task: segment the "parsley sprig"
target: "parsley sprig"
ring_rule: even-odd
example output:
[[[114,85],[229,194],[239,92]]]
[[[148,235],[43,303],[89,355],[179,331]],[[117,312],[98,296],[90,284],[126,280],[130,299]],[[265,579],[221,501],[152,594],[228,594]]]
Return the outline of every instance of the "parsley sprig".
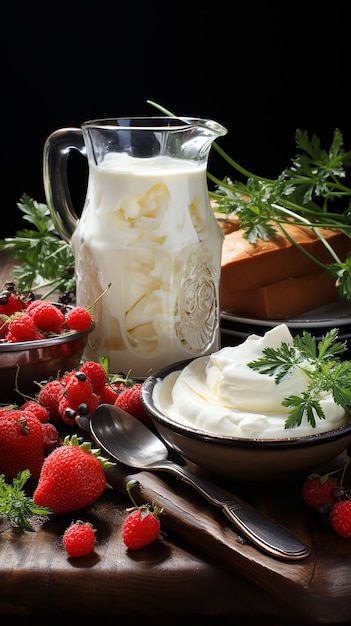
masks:
[[[51,218],[49,210],[46,204],[36,202],[26,194],[23,194],[17,206],[23,212],[23,219],[31,224],[34,228],[18,230],[14,238],[6,238],[0,241],[0,250],[5,250],[10,257],[15,259],[15,265],[12,272],[19,290],[23,292],[38,290],[45,293],[43,297],[47,298],[56,291],[64,293],[75,292],[74,257],[72,247],[60,237]]]
[[[292,428],[301,424],[304,414],[312,427],[316,427],[316,418],[325,419],[325,414],[320,402],[325,394],[331,393],[336,404],[342,406],[350,417],[351,415],[351,361],[342,360],[340,356],[347,350],[346,342],[337,341],[339,330],[334,328],[329,331],[317,342],[316,338],[306,331],[301,335],[294,336],[292,344],[282,342],[279,348],[266,347],[263,351],[263,356],[248,363],[249,367],[263,374],[274,377],[276,385],[289,378],[296,369],[303,371],[309,381],[307,387],[300,395],[291,395],[283,400],[282,405],[289,408],[290,412],[285,424],[285,428]]]
[[[0,475],[0,515],[6,515],[12,526],[28,531],[35,531],[29,519],[35,516],[46,516],[53,513],[51,509],[36,505],[33,499],[26,494],[24,487],[30,476],[29,470],[22,470],[17,477],[13,479],[12,484],[7,483],[3,474]]]
[[[329,151],[322,149],[319,138],[315,135],[310,138],[307,132],[297,129],[295,138],[298,151],[290,167],[286,168],[275,180],[259,176],[243,168],[215,143],[213,147],[234,170],[243,177],[243,180],[232,180],[228,175],[221,181],[208,172],[208,177],[216,186],[215,190],[210,192],[210,196],[215,202],[216,212],[233,213],[239,217],[244,233],[243,237],[253,244],[259,239],[266,241],[275,237],[281,232],[295,245],[327,273],[335,277],[340,297],[351,301],[351,187],[346,184],[346,179],[351,170],[351,151],[344,151],[342,133],[336,128]],[[285,228],[287,223],[302,226],[310,226],[330,253],[330,263],[324,263],[314,257],[289,236]],[[319,228],[330,228],[339,230],[350,236],[350,251],[345,259],[341,259],[321,234]]]

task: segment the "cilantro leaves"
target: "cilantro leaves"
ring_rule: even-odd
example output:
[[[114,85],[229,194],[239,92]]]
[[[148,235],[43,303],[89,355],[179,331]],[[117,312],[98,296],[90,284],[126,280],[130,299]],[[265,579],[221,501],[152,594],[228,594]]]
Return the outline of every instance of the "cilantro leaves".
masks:
[[[307,388],[300,396],[292,395],[284,399],[282,405],[291,409],[284,428],[290,428],[300,425],[305,414],[312,427],[316,427],[316,418],[325,419],[325,415],[320,400],[324,394],[332,393],[335,403],[343,407],[350,417],[351,415],[351,361],[341,360],[340,355],[346,351],[347,347],[346,342],[337,341],[338,337],[338,329],[332,329],[325,334],[318,343],[315,337],[306,331],[293,338],[293,344],[282,342],[280,348],[264,348],[263,356],[246,364],[251,368],[261,373],[274,377],[277,384],[287,379],[297,367],[303,370],[309,381]]]

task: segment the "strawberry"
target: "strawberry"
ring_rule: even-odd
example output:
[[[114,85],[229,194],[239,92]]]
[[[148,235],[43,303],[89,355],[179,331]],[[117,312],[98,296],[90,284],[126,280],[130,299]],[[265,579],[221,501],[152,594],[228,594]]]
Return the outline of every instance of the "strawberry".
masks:
[[[329,503],[331,506],[335,506],[336,500],[333,496],[333,491],[338,488],[338,484],[327,475],[322,476],[313,474],[305,480],[302,486],[302,496],[303,500],[308,507],[317,511],[319,510],[322,505]]]
[[[137,505],[131,494],[131,489],[139,483],[134,480],[130,480],[125,487],[134,506],[127,510],[129,513],[122,526],[122,539],[127,548],[131,550],[137,550],[150,544],[159,538],[161,533],[161,527],[159,515],[161,512],[155,505],[151,511],[150,504]]]
[[[30,410],[42,423],[50,421],[49,420],[49,413],[47,409],[38,402],[34,400],[28,400],[21,406],[22,410],[25,409]]]
[[[78,510],[93,503],[100,497],[107,487],[107,483],[104,471],[115,464],[99,456],[100,450],[91,448],[91,444],[87,442],[79,443],[77,435],[70,437],[65,437],[63,445],[51,451],[44,461],[36,488],[33,495],[33,500],[37,505],[47,507],[53,510],[55,514],[60,515]]]
[[[68,556],[73,558],[86,556],[93,551],[95,543],[95,530],[90,522],[85,523],[79,520],[75,521],[65,531],[63,537],[63,544],[68,555]]]
[[[142,505],[142,506],[130,513],[123,523],[122,532],[123,541],[127,548],[131,550],[136,550],[146,546],[158,539],[160,535],[160,521],[158,515],[158,510],[156,506],[152,511],[148,505]]]
[[[330,515],[330,520],[332,527],[340,536],[345,537],[351,537],[351,500],[349,499],[347,500],[343,500],[336,503],[333,508]]]
[[[109,404],[114,404],[117,398],[118,394],[114,387],[108,383],[100,390],[98,395],[99,397],[100,404],[106,403]]]
[[[92,384],[87,376],[82,372],[76,372],[71,376],[66,385],[65,389],[64,394],[71,409],[77,410],[79,405],[83,403],[89,404],[89,400],[93,393],[93,389]]]
[[[28,469],[33,479],[38,479],[44,460],[44,438],[42,424],[38,418],[29,410],[8,407],[7,411],[1,411],[0,418],[0,474],[4,474],[8,478],[14,478],[23,470]]]
[[[151,419],[147,413],[142,403],[141,398],[141,391],[142,383],[134,383],[133,387],[124,388],[118,395],[114,403],[116,406],[121,408],[132,415],[147,426],[150,427],[154,427]]]
[[[59,410],[59,404],[64,392],[64,387],[60,379],[54,379],[47,382],[40,390],[37,396],[37,400],[48,412],[50,421],[57,423],[62,423],[62,419]]]
[[[46,423],[42,423],[42,429],[43,433],[44,445],[45,450],[50,450],[54,448],[58,444],[59,438],[59,434],[54,424],[49,422],[44,422]]]

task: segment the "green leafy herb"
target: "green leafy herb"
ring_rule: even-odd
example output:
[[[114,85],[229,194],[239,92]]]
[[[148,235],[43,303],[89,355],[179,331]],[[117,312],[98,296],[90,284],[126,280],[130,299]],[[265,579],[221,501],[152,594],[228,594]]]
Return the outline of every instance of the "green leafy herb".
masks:
[[[227,155],[220,147],[214,144],[214,148],[225,160],[228,164],[245,177],[244,181],[233,181],[228,176],[222,182],[209,173],[208,178],[217,185],[215,191],[210,192],[210,196],[215,202],[216,212],[233,213],[239,217],[244,233],[244,237],[253,244],[258,238],[267,241],[281,232],[305,254],[330,275],[335,276],[341,298],[351,300],[351,188],[345,184],[346,175],[351,169],[351,151],[346,152],[343,148],[343,138],[341,132],[336,128],[331,146],[328,152],[321,148],[319,139],[314,134],[310,140],[306,131],[296,130],[296,144],[299,151],[293,160],[291,167],[284,170],[276,180],[260,177],[244,169]],[[330,252],[330,263],[324,263],[314,257],[289,236],[284,227],[287,223],[302,226],[309,226]],[[350,237],[350,251],[345,259],[340,259],[334,250],[323,237],[319,228],[330,228],[342,231]]]
[[[18,205],[23,214],[23,219],[32,224],[35,228],[19,230],[14,238],[6,238],[0,241],[0,250],[5,250],[9,256],[17,261],[12,273],[19,290],[23,292],[37,290],[43,291],[47,290],[43,297],[46,298],[55,291],[60,291],[64,293],[75,292],[74,255],[70,244],[62,240],[56,230],[47,205],[35,201],[24,193]]]
[[[300,396],[292,395],[283,400],[282,405],[291,409],[284,428],[290,428],[300,425],[305,414],[312,427],[316,427],[316,418],[325,419],[325,415],[319,400],[327,393],[332,393],[335,403],[343,407],[348,415],[351,415],[351,361],[343,360],[339,357],[347,350],[346,342],[337,341],[338,337],[338,329],[332,329],[325,334],[318,343],[315,337],[306,331],[293,338],[292,345],[282,341],[280,348],[264,348],[262,357],[248,363],[249,367],[261,373],[274,377],[277,385],[285,380],[297,369],[303,371],[309,381],[307,387]]]
[[[53,513],[51,509],[44,507],[37,506],[32,498],[27,495],[23,488],[26,483],[30,478],[30,474],[29,470],[25,470],[19,473],[17,477],[13,479],[12,485],[6,482],[4,475],[0,475],[0,515],[7,516],[12,526],[28,531],[35,531],[29,519],[34,516],[46,516]]]

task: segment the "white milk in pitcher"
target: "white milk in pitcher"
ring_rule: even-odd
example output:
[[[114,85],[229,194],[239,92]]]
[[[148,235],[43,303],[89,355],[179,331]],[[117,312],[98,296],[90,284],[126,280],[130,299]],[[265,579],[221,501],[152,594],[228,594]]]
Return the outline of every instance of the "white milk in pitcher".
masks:
[[[76,262],[77,286],[77,304],[88,307],[108,288],[92,309],[96,328],[89,338],[83,358],[95,360],[99,357],[108,356],[110,373],[130,372],[131,377],[143,377],[170,363],[213,352],[219,348],[219,285],[221,262],[222,232],[217,223],[209,202],[205,166],[199,166],[190,161],[178,160],[169,157],[133,158],[126,155],[113,155],[98,166],[91,166],[85,206],[72,239]]]

